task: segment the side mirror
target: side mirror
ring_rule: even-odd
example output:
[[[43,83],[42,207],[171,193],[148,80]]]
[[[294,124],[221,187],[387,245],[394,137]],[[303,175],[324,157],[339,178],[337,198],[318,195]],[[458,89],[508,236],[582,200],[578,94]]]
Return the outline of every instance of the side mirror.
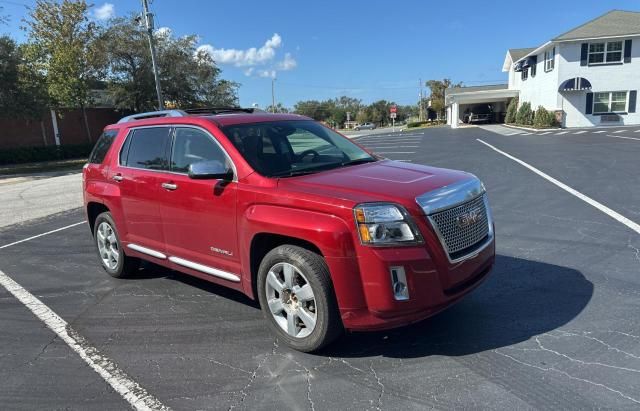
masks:
[[[220,179],[225,181],[229,181],[233,180],[233,171],[221,162],[216,160],[209,160],[211,161],[206,161],[190,164],[188,170],[188,176],[192,179]]]

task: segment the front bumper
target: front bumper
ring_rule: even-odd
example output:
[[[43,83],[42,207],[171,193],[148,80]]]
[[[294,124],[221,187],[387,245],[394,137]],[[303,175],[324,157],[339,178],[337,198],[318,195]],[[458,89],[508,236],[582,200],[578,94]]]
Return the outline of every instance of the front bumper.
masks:
[[[490,271],[495,261],[495,239],[480,252],[471,258],[453,264],[449,262],[437,243],[432,245],[428,239],[425,246],[401,248],[364,248],[358,257],[358,262],[366,308],[352,309],[340,309],[344,327],[350,330],[380,330],[398,327],[425,319],[447,308],[462,298],[482,283]],[[401,301],[394,299],[390,278],[390,267],[404,266],[409,292],[409,299]]]

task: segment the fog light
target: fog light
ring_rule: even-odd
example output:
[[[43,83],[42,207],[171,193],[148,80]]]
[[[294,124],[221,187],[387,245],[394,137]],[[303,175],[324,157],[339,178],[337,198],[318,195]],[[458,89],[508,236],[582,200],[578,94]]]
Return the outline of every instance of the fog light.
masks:
[[[394,295],[395,300],[409,300],[409,292],[404,267],[399,266],[397,267],[391,267],[390,269],[392,288]]]

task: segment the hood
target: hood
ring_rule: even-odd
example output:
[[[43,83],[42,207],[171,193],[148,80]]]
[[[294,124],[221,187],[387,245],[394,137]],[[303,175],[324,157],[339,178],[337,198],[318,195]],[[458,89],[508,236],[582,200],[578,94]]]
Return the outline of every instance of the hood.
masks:
[[[413,213],[423,213],[416,202],[416,197],[451,184],[474,178],[471,174],[460,171],[386,160],[341,168],[298,177],[283,178],[279,180],[278,187],[284,190],[333,199],[339,199],[343,202],[348,202],[350,206],[363,202],[381,201],[399,203]]]

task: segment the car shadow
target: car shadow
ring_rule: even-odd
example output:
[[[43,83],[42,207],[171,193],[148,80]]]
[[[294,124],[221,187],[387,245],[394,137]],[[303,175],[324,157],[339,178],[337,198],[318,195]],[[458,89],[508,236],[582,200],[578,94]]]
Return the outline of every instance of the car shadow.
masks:
[[[215,294],[219,296],[248,306],[260,310],[259,302],[251,299],[241,292],[186,274],[149,262],[143,261],[141,268],[130,280],[140,280],[161,278],[182,283],[198,289],[205,292]]]
[[[594,286],[578,270],[545,263],[498,255],[493,271],[483,285],[457,304],[436,316],[415,324],[384,332],[356,333],[348,334],[318,354],[347,358],[353,358],[380,355],[393,358],[413,358],[433,355],[462,356],[508,346],[525,341],[534,336],[557,329],[565,325],[581,313],[592,297]]]
[[[512,345],[529,339],[534,336],[562,327],[581,313],[592,297],[594,286],[578,271],[570,268],[518,258],[498,255],[493,269],[485,283],[457,304],[429,319],[410,325],[387,331],[348,333],[315,355],[348,358],[383,356],[393,358],[413,358],[434,355],[461,356]],[[259,304],[237,291],[150,263],[145,263],[134,279],[161,278],[179,282],[220,296],[259,310]]]

